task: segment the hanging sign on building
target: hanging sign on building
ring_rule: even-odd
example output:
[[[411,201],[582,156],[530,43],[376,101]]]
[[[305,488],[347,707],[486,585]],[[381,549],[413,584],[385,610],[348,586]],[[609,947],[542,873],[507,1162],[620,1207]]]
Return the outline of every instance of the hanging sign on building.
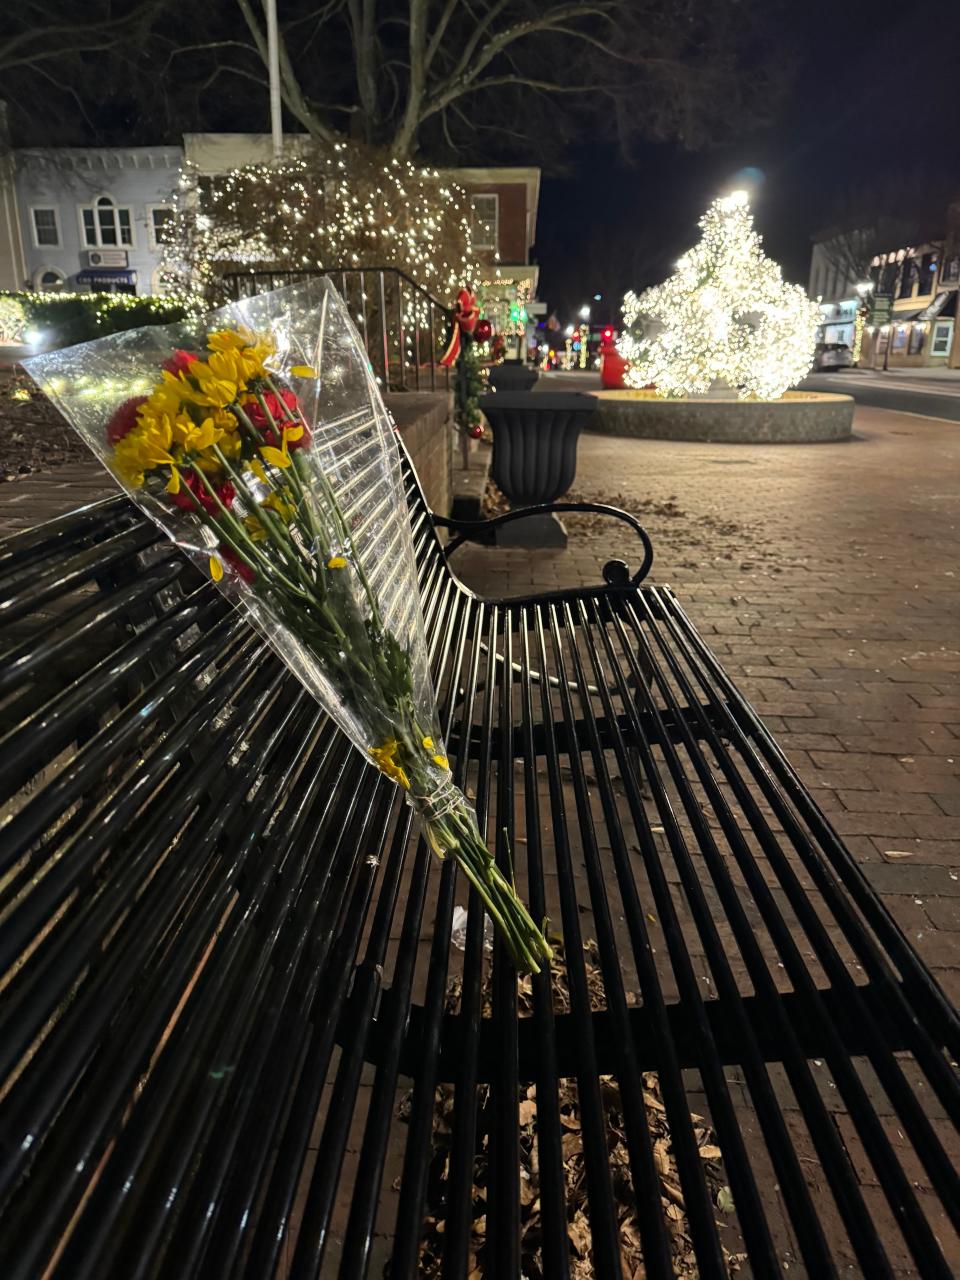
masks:
[[[876,325],[881,325],[889,322],[892,305],[892,296],[885,294],[879,294],[874,296],[873,300],[870,323]]]

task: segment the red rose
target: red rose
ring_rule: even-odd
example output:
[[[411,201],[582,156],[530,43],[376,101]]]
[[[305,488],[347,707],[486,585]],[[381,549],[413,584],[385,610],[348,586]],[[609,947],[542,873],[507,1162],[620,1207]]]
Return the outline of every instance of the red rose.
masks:
[[[219,554],[223,561],[244,580],[249,583],[254,581],[256,576],[255,571],[233,551],[229,546],[222,544],[218,547]]]
[[[127,399],[116,410],[107,425],[106,434],[107,442],[113,447],[130,432],[136,424],[138,408],[146,401],[147,396],[138,396]]]
[[[175,375],[188,371],[190,365],[198,359],[197,355],[184,349],[175,349],[169,358],[162,363],[161,368]]]
[[[295,394],[287,389],[278,394],[269,391],[262,396],[263,404],[258,400],[245,404],[244,410],[255,429],[260,432],[266,445],[279,448],[281,444],[274,426],[293,425],[290,415],[298,415],[299,403]],[[304,447],[310,443],[311,435],[308,428],[304,425],[302,434],[299,439],[289,441],[288,448],[292,450]]]
[[[195,511],[198,503],[193,500],[196,498],[203,510],[212,515],[219,514],[219,507],[197,474],[192,472],[181,472],[181,489],[179,493],[168,495],[174,505],[184,510]],[[217,496],[224,507],[230,509],[236,495],[234,487],[231,482],[227,481],[216,487]]]

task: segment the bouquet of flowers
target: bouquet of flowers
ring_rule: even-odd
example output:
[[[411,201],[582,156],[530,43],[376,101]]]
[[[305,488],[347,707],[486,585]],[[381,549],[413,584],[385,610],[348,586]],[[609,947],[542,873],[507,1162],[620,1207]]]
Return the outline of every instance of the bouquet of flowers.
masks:
[[[454,857],[483,901],[518,969],[537,971],[551,950],[481,837],[474,812],[452,778],[438,726],[436,703],[428,671],[414,555],[395,435],[363,349],[340,296],[325,278],[244,301],[183,324],[132,331],[28,360],[27,369],[134,500],[232,599],[368,759],[403,790],[421,818],[425,838],[438,857]]]

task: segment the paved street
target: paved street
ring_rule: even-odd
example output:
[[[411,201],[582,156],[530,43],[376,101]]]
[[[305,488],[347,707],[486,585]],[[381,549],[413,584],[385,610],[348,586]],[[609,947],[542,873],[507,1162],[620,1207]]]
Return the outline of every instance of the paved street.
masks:
[[[805,389],[852,394],[858,404],[929,416],[951,421],[960,421],[960,371],[939,373],[934,370],[894,370],[889,372],[856,369],[813,375],[800,385]]]
[[[658,551],[653,578],[673,585],[696,624],[759,710],[899,921],[954,1000],[960,998],[960,562],[960,429],[939,421],[859,407],[852,443],[807,446],[719,445],[629,440],[595,436],[582,438],[576,489],[581,496],[602,499],[641,513]],[[471,586],[500,596],[600,580],[599,566],[612,555],[639,559],[628,535],[593,517],[570,520],[570,548],[560,553],[468,548],[458,552],[457,569]]]

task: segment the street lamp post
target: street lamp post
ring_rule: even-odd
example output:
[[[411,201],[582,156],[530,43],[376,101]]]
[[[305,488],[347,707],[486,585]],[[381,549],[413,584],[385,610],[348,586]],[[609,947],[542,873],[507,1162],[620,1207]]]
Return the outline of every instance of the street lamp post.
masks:
[[[267,35],[270,112],[273,158],[276,163],[282,158],[283,137],[282,130],[282,113],[279,66],[279,39],[276,0],[265,0]]]

